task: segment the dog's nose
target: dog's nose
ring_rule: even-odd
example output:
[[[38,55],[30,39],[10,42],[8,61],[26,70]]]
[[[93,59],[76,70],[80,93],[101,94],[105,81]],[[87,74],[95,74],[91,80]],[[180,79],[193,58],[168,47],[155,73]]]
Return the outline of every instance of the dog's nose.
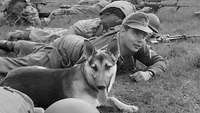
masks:
[[[107,87],[103,86],[98,86],[96,87],[100,90],[103,90]]]

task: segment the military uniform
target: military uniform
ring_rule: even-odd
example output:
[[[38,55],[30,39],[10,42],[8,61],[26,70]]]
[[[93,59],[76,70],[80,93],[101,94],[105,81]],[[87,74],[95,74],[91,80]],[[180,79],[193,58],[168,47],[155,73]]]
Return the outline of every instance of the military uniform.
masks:
[[[63,8],[57,9],[53,11],[53,16],[60,15],[65,15],[80,16],[82,15],[90,17],[94,16],[99,15],[100,12],[102,8],[103,8],[108,4],[110,3],[105,0],[99,0],[101,1],[97,1],[93,4],[86,4],[85,2],[83,3],[82,1],[79,5],[75,5],[69,8]],[[75,19],[75,17],[70,17],[73,18]]]
[[[114,36],[115,32],[116,34],[119,29],[119,26],[118,26],[111,28],[104,28],[102,24],[100,23],[100,19],[98,18],[94,18],[96,19],[81,20],[77,22],[68,29],[58,29],[57,31],[53,30],[44,30],[46,31],[39,29],[31,29],[30,33],[23,35],[26,37],[21,36],[24,40],[14,41],[7,41],[5,45],[6,46],[9,48],[14,48],[9,50],[12,51],[18,56],[24,56],[29,54],[33,52],[36,48],[40,48],[40,46],[47,45],[44,43],[47,43],[52,42],[55,38],[59,38],[64,36],[67,34],[74,34],[82,36],[89,39],[93,37],[94,38],[100,37],[101,36],[105,34],[110,32],[114,32],[113,34],[108,37],[110,37]],[[100,42],[102,41],[107,40],[107,38],[103,38],[103,40],[101,38]],[[28,35],[32,41],[27,41],[30,40],[25,38],[27,38]],[[17,38],[12,39],[12,37],[10,37],[10,40],[13,40]],[[96,41],[95,43],[100,43]],[[27,33],[26,31],[25,33]],[[2,48],[1,46],[0,48]],[[35,42],[32,42],[33,41]]]
[[[37,51],[26,56],[25,57],[13,58],[0,57],[0,73],[6,73],[9,71],[18,67],[25,66],[30,66],[37,65],[52,68],[67,68],[72,66],[76,64],[77,63],[81,62],[81,57],[83,52],[84,42],[85,38],[78,36],[72,35],[68,35],[70,36],[63,37],[55,40],[55,41],[48,45],[41,48]],[[166,66],[165,62],[163,58],[157,54],[147,46],[143,46],[137,53],[133,52],[128,56],[121,54],[121,58],[119,63],[119,67],[124,67],[124,64],[127,68],[129,67],[133,69],[134,69],[135,65],[135,60],[139,60],[140,61],[149,67],[147,69],[151,71],[155,74],[162,72],[165,70]],[[106,46],[114,37],[110,37],[100,43],[99,43],[94,46],[98,46],[99,50],[102,47]],[[134,60],[130,61],[130,57],[134,59]]]
[[[149,46],[146,45],[140,49],[137,53],[132,52],[131,55],[121,55],[121,56],[118,62],[118,72],[120,72],[120,71],[124,73],[124,72],[129,73],[133,73],[139,70],[137,68],[136,66],[137,60],[139,61],[147,67],[147,68],[143,70],[147,70],[150,71],[155,75],[159,74],[165,71],[166,69],[166,63],[164,59],[164,58],[159,55],[154,51],[152,49],[151,50]]]
[[[100,18],[97,18],[93,19],[81,20],[77,22],[71,26],[70,25],[69,31],[70,33],[82,36],[86,38],[97,37],[102,35],[107,32],[111,29],[113,28],[111,28],[109,29],[104,27],[101,23],[101,22]]]
[[[120,54],[120,57],[117,64],[118,66],[118,72],[123,73],[133,73],[138,70],[137,69],[136,66],[137,60],[144,64],[146,66],[147,66],[146,70],[148,70],[155,74],[159,74],[166,70],[166,63],[164,58],[156,53],[155,51],[151,49],[149,45],[145,45],[137,52],[131,51],[133,52],[128,53],[128,55],[126,55]],[[120,36],[117,34],[114,35],[114,36],[101,39],[101,37],[98,37],[100,38],[95,40],[101,40],[100,42],[98,41],[93,40],[90,42],[98,48],[101,49],[106,48],[106,45],[110,43],[114,38],[117,38],[119,41]],[[125,52],[124,54],[126,54]],[[95,43],[96,42],[98,43]]]
[[[50,68],[67,68],[72,66],[79,62],[79,60],[83,52],[83,46],[85,38],[81,37],[82,36],[69,35],[58,39],[57,39],[48,45],[44,46],[41,46],[41,48],[34,52],[26,56],[22,57],[13,58],[5,57],[0,57],[0,73],[6,73],[11,70],[19,67],[26,66],[33,66],[35,65],[42,66]]]
[[[107,28],[103,28],[103,26],[100,22],[100,18],[93,18],[95,19],[80,20],[72,25],[69,29],[59,28],[52,28],[51,30],[48,28],[41,29],[37,28],[31,28],[24,31],[18,30],[15,32],[13,32],[9,33],[9,37],[8,39],[9,41],[24,40],[28,40],[36,42],[49,43],[51,36],[55,35],[59,37],[56,38],[63,36],[64,35],[70,34],[74,34],[82,36],[86,38],[90,38],[95,36],[99,36],[109,30]]]

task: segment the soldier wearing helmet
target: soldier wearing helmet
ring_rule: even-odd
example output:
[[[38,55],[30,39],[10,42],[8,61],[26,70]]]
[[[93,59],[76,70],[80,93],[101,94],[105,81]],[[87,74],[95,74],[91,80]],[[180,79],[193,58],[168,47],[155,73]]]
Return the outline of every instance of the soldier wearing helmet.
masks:
[[[1,18],[1,24],[5,24],[6,22],[7,20],[8,24],[15,25],[34,25],[34,26],[42,24],[40,22],[39,15],[37,9],[35,9],[35,8],[31,6],[30,2],[27,0],[8,0],[10,1],[6,1],[8,2],[4,4],[3,14]],[[2,21],[5,19],[6,21]]]
[[[159,33],[160,29],[160,20],[158,16],[152,13],[147,13],[147,15],[149,18],[149,26],[152,30],[154,32],[150,35],[149,36],[147,39],[147,43],[148,42],[151,40],[155,40],[153,39],[157,40],[158,38],[162,38],[162,35]]]
[[[77,22],[70,27],[69,32],[75,34],[83,36],[87,38],[96,37],[100,36],[107,32],[108,32],[112,29],[118,28],[116,26],[120,25],[125,17],[131,13],[135,12],[135,8],[130,2],[122,1],[115,1],[105,6],[100,12],[100,18],[91,19],[85,20],[81,20]]]
[[[95,36],[100,36],[114,28],[115,26],[120,25],[123,19],[129,14],[135,11],[135,7],[130,3],[125,1],[115,1],[117,2],[113,2],[105,6],[100,12],[100,18],[91,19],[85,20],[81,20],[75,23],[69,28],[68,33],[71,34],[76,34],[82,36],[86,38],[97,37]],[[30,34],[35,32],[33,31],[22,31],[18,32],[19,31],[11,33],[9,37],[13,39],[24,39],[39,42],[39,40],[33,40],[34,37],[30,37],[33,36],[33,35]],[[41,30],[41,32],[45,32],[43,31]],[[42,34],[40,33],[39,33],[38,34]],[[34,35],[35,37],[37,34],[36,35]],[[39,35],[38,37],[40,37]]]
[[[152,13],[147,13],[147,15],[149,19],[149,26],[153,31],[155,33],[159,33],[160,27],[160,20],[158,16]]]

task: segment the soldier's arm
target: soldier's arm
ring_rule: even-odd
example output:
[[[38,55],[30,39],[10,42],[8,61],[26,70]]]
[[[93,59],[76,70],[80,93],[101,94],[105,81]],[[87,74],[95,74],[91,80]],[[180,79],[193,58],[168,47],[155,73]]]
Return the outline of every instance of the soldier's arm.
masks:
[[[96,18],[94,19],[80,20],[72,25],[73,26],[70,26],[69,30],[69,34],[74,34],[79,35],[88,39],[95,36],[97,32],[97,30],[98,30],[100,26],[100,22],[99,18]]]
[[[134,56],[134,57],[145,65],[147,66],[147,70],[153,73],[153,75],[156,75],[161,73],[165,71],[166,69],[166,62],[164,58],[156,53],[156,52],[151,49],[150,48],[149,46],[145,46],[139,50]]]

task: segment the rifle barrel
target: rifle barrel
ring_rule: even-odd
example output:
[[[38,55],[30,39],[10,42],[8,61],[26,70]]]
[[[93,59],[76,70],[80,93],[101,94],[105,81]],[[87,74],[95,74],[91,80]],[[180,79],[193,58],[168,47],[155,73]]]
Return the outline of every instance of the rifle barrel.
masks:
[[[152,43],[153,44],[164,43],[172,41],[184,39],[193,38],[200,38],[200,35],[175,35],[171,36],[162,36],[166,38],[161,39],[163,38],[154,39],[151,39],[149,40],[151,44]]]

